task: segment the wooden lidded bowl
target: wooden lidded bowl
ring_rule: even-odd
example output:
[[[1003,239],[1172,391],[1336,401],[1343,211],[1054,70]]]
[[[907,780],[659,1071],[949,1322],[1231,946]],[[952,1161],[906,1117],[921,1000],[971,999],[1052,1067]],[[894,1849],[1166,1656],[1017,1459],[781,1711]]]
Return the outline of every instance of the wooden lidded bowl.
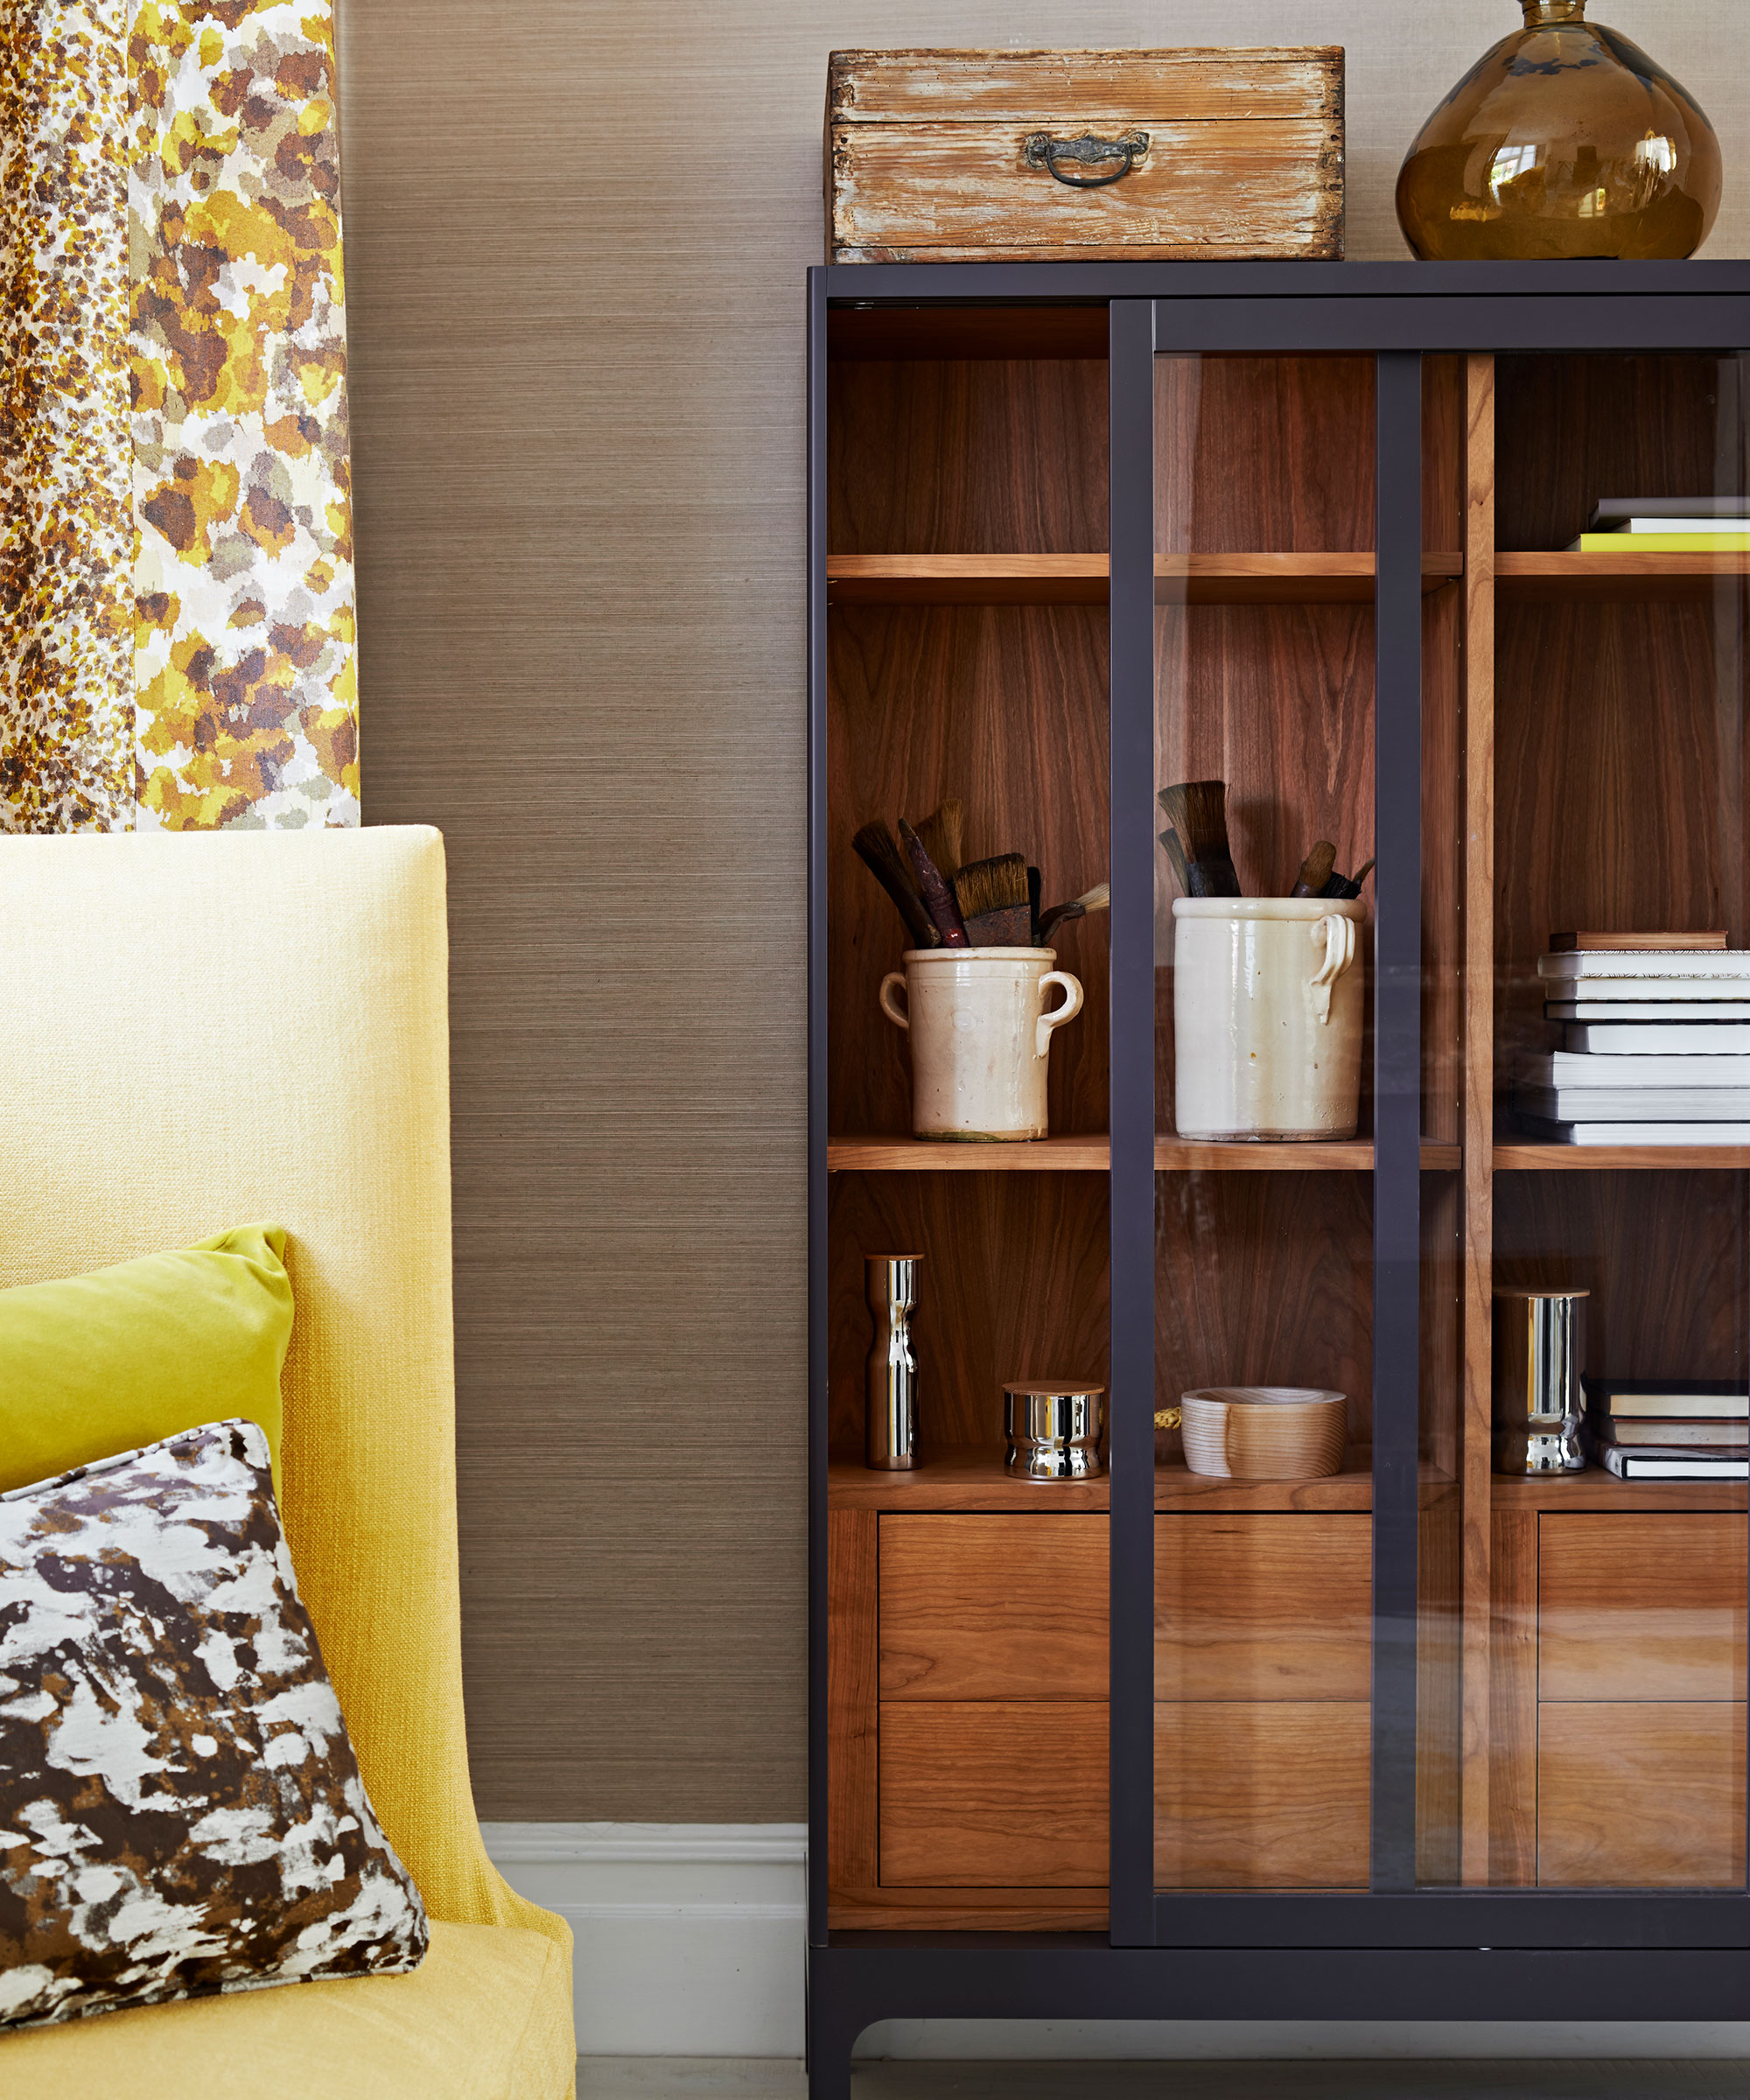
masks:
[[[1342,1467],[1347,1439],[1346,1395],[1320,1389],[1236,1386],[1203,1389],[1182,1394],[1180,1426],[1186,1466],[1191,1472],[1209,1476],[1257,1480],[1301,1480],[1335,1474]]]

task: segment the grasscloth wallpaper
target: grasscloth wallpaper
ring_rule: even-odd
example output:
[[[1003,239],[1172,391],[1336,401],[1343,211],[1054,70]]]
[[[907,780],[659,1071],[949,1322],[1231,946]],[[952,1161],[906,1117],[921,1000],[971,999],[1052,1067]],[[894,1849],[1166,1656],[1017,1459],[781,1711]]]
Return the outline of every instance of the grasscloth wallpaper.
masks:
[[[1400,255],[1390,194],[1398,161],[1424,115],[1485,46],[1519,22],[1517,0],[1183,0],[1125,6],[1012,0],[341,0],[341,90],[367,821],[437,822],[450,843],[460,1511],[472,1753],[480,1811],[499,1819],[784,1820],[802,1816],[804,1782],[803,594],[802,268],[820,257],[820,136],[827,51],[837,46],[1343,43],[1348,50],[1349,254]],[[1592,13],[1642,43],[1696,91],[1722,133],[1728,191],[1709,254],[1750,253],[1750,24],[1744,0],[1594,0]]]

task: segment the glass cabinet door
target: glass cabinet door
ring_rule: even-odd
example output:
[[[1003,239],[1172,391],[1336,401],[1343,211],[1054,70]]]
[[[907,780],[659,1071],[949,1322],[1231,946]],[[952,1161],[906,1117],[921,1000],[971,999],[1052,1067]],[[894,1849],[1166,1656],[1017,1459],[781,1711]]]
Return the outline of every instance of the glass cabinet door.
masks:
[[[1750,1457],[1750,886],[1745,848],[1745,619],[1750,559],[1749,383],[1736,354],[1156,356],[1153,396],[1154,1221],[1153,1884],[1157,1895],[1742,1891],[1746,1871],[1746,1457]]]
[[[1424,1392],[1437,1453],[1456,1453],[1462,1515],[1457,1556],[1422,1577],[1423,1772],[1418,1775],[1418,1868],[1424,1882],[1495,1889],[1739,1890],[1745,1885],[1746,1481],[1750,1257],[1750,913],[1745,851],[1746,364],[1736,354],[1517,354],[1468,360],[1458,479],[1471,532],[1467,657],[1443,636],[1424,659],[1424,727],[1432,688],[1456,664],[1466,727],[1464,909],[1470,962],[1457,1000],[1464,1051],[1460,1213],[1469,1267],[1460,1310],[1466,1400],[1440,1372]],[[1424,1211],[1424,1303],[1446,1304],[1447,1240]],[[1446,1023],[1423,1038],[1430,1110],[1445,1111]],[[1424,811],[1446,794],[1438,739],[1424,735]],[[1424,920],[1439,913],[1440,866],[1425,860]],[[1424,1015],[1447,993],[1431,971]]]

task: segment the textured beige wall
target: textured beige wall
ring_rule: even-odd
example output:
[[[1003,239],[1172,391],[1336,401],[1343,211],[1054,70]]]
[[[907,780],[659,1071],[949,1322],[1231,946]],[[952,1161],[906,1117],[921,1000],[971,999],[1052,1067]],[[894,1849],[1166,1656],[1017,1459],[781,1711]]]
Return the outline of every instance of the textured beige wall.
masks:
[[[803,1803],[803,266],[818,258],[820,128],[827,51],[836,45],[1343,43],[1348,49],[1350,254],[1398,255],[1390,183],[1420,117],[1519,11],[1510,0],[1193,0],[1132,6],[959,0],[344,0],[342,87],[368,821],[434,821],[450,839],[462,1529],[472,1738],[480,1809],[497,1818],[788,1819]],[[1713,255],[1750,248],[1750,0],[1594,0],[1696,90],[1721,130],[1731,174]]]

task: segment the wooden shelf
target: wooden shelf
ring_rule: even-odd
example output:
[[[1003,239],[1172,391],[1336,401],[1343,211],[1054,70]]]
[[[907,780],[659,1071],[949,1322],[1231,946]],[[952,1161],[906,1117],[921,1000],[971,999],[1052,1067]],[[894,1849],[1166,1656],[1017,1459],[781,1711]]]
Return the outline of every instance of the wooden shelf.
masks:
[[[1749,1499],[1745,1482],[1623,1481],[1600,1467],[1588,1466],[1584,1473],[1541,1477],[1492,1476],[1492,1499],[1494,1508],[1548,1512],[1629,1512],[1744,1510]]]
[[[1110,1508],[1110,1481],[1105,1474],[1087,1481],[1034,1481],[1011,1478],[1003,1471],[1004,1450],[994,1447],[952,1448],[925,1454],[911,1471],[872,1471],[850,1456],[833,1456],[829,1462],[829,1503],[834,1509],[871,1509],[914,1512],[1105,1511]]]
[[[958,1143],[860,1135],[828,1138],[828,1172],[1107,1172],[1110,1166],[1110,1143],[1104,1133],[1016,1142]]]
[[[1508,603],[1567,599],[1682,599],[1710,597],[1720,580],[1750,581],[1750,555],[1740,553],[1666,553],[1626,550],[1621,552],[1583,553],[1562,551],[1499,552],[1494,556],[1496,598]]]
[[[1102,553],[966,555],[833,555],[827,562],[829,599],[836,604],[911,605],[1100,605],[1109,600],[1110,557]],[[1156,557],[1157,598],[1165,603],[1225,604],[1369,602],[1374,595],[1375,560],[1373,553],[1199,552]],[[1463,574],[1460,555],[1434,553],[1424,555],[1424,592],[1432,592]]]
[[[1492,1152],[1495,1172],[1740,1169],[1750,1167],[1750,1146],[1737,1144],[1656,1145],[1629,1144],[1579,1146],[1546,1141],[1515,1140],[1495,1144]]]
[[[1110,1476],[1079,1482],[1040,1482],[1012,1479],[1004,1473],[1000,1447],[948,1449],[928,1455],[910,1472],[872,1472],[849,1455],[833,1456],[829,1463],[829,1502],[834,1509],[871,1509],[918,1513],[1078,1511],[1106,1512],[1110,1506]],[[1244,1513],[1371,1510],[1371,1447],[1351,1446],[1341,1474],[1311,1480],[1255,1481],[1226,1480],[1192,1474],[1182,1463],[1156,1465],[1154,1505],[1157,1512]],[[1425,1465],[1422,1470],[1422,1498],[1424,1502],[1453,1486],[1449,1477]],[[1509,1488],[1535,1484],[1508,1481]]]
[[[1193,553],[1156,556],[1157,601],[1199,604],[1316,603],[1367,603],[1374,599],[1376,561],[1372,551],[1348,552]],[[1425,595],[1463,576],[1463,560],[1459,553],[1424,553],[1423,587]]]
[[[1109,556],[1104,553],[1054,554],[992,554],[976,555],[839,555],[828,556],[828,596],[834,604],[939,605],[1104,605],[1109,599]]]
[[[1106,1172],[1110,1166],[1110,1140],[1102,1134],[1011,1143],[957,1144],[876,1136],[836,1136],[828,1140],[828,1172]],[[1372,1172],[1375,1149],[1370,1141],[1264,1143],[1190,1141],[1164,1135],[1155,1141],[1155,1166],[1161,1172]],[[1460,1145],[1424,1143],[1420,1163],[1425,1171],[1458,1171],[1463,1159]]]

